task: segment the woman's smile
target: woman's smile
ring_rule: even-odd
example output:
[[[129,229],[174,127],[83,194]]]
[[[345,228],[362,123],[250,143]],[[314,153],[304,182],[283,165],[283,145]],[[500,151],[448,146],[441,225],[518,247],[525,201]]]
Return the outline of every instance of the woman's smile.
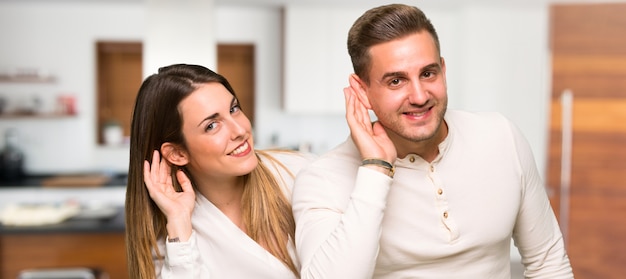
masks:
[[[252,150],[250,145],[249,145],[248,141],[245,141],[235,149],[235,150],[228,154],[229,155],[239,157],[245,156],[249,154]]]

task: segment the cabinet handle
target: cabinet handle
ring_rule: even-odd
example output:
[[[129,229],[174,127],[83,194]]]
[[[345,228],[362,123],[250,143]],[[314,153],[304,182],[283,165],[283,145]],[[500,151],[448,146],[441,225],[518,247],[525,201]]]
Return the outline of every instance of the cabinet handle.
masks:
[[[567,89],[562,92],[561,99],[562,114],[561,121],[562,138],[561,147],[561,162],[560,185],[560,206],[559,215],[560,225],[563,236],[564,244],[567,246],[569,215],[570,189],[571,185],[571,172],[572,142],[573,102],[573,92],[569,89]]]

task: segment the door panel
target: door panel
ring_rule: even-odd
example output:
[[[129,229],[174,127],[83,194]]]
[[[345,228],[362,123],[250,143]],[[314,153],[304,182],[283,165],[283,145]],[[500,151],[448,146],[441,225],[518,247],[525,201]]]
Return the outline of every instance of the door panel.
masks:
[[[552,76],[552,96],[547,181],[553,207],[561,223],[566,225],[564,232],[569,255],[576,279],[621,278],[626,272],[626,255],[623,251],[626,246],[626,35],[626,4],[584,4],[566,5],[551,6]],[[561,111],[561,93],[568,89],[573,93],[572,114],[572,138],[570,186],[561,197],[562,136]],[[561,212],[561,205],[568,206]]]
[[[218,73],[226,77],[236,93],[243,111],[250,120],[254,128],[255,114],[255,105],[254,92],[255,88],[254,69],[254,45],[249,44],[220,44],[218,47]]]
[[[98,144],[104,144],[103,129],[107,122],[114,121],[122,127],[124,137],[130,137],[130,120],[132,115],[132,111],[137,93],[142,81],[142,44],[139,42],[97,42],[97,70],[98,81],[97,126]]]

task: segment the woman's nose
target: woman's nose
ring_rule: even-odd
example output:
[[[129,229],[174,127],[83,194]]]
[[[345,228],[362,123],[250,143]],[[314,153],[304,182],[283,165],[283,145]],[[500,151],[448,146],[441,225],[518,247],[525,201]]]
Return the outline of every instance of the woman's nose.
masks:
[[[230,118],[229,123],[230,129],[232,133],[232,138],[235,139],[236,139],[246,134],[246,129],[245,125],[236,119],[234,118]]]

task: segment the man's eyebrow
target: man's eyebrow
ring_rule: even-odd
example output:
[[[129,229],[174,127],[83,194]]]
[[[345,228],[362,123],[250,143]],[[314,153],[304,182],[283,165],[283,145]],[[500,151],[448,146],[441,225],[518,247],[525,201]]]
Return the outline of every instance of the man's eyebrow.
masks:
[[[396,72],[390,72],[386,73],[381,77],[380,82],[382,82],[386,79],[390,77],[394,77],[405,76],[408,74],[406,72],[398,71]]]
[[[390,77],[398,77],[405,76],[409,75],[406,72],[402,71],[398,71],[394,72],[390,72],[386,73],[381,77],[380,82],[381,82]],[[436,69],[437,70],[441,69],[441,65],[440,64],[435,62],[436,63],[432,63],[425,66],[420,69],[420,73],[425,71],[428,70],[432,70]]]
[[[441,69],[441,65],[438,63],[434,63],[430,64],[422,68],[422,73],[423,71],[424,70],[428,70],[437,69],[437,70]]]

